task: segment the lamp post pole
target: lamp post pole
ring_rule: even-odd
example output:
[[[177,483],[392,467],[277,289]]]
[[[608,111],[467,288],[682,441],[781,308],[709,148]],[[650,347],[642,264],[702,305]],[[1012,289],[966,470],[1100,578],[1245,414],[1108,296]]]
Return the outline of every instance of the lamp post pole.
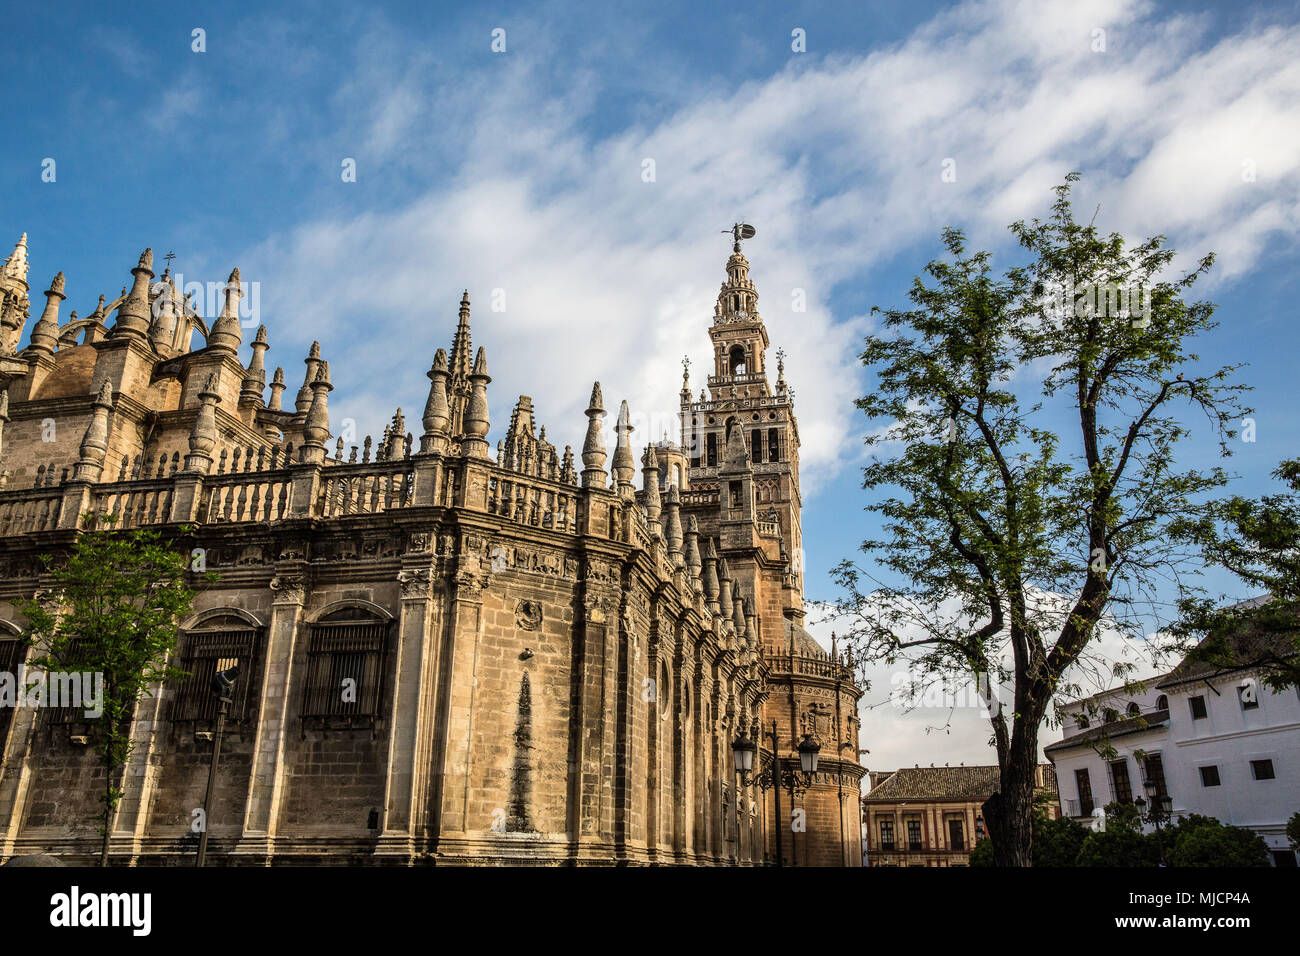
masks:
[[[792,802],[797,788],[805,789],[810,785],[816,772],[819,746],[807,733],[799,745],[800,769],[782,769],[778,746],[777,723],[774,718],[771,725],[772,763],[767,769],[754,773],[754,758],[758,748],[754,742],[742,732],[733,743],[734,763],[741,787],[755,784],[762,790],[774,789],[774,826],[776,841],[776,866],[783,867],[784,861],[781,834],[780,792],[783,786],[790,786]],[[752,729],[755,736],[760,736],[756,723]]]
[[[780,808],[780,758],[777,746],[777,721],[773,719],[771,727],[771,736],[773,760],[774,788],[774,831],[776,847],[777,868],[783,867],[782,833],[784,823]]]
[[[218,695],[219,705],[211,759],[203,806],[202,825],[195,867],[205,866],[210,824],[209,818],[228,705],[232,703],[231,692],[238,674],[238,664],[232,667],[218,672],[214,675],[211,685],[213,692]]]

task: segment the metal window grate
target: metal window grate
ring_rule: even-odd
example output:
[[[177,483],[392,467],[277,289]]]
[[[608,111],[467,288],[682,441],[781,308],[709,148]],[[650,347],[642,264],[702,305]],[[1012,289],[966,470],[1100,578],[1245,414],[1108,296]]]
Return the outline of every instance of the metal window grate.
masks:
[[[236,682],[232,702],[227,712],[228,720],[241,721],[247,716],[258,631],[252,628],[222,629],[190,631],[182,639],[182,652],[176,666],[190,674],[188,678],[178,679],[171,715],[172,721],[216,721],[220,700],[210,687],[217,670],[226,669],[238,663],[241,679]]]
[[[313,626],[308,652],[306,684],[301,715],[305,717],[379,717],[383,686],[383,671],[388,627],[384,622],[373,620],[321,623]]]
[[[18,668],[23,660],[25,653],[25,643],[15,637],[6,635],[0,638],[0,674],[12,674],[16,685]],[[14,712],[14,707],[0,706],[0,751],[2,751],[6,733]]]

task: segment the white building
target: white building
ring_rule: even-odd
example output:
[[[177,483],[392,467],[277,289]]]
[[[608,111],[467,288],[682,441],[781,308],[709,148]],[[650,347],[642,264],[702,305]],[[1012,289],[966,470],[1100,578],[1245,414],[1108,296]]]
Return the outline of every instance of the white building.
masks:
[[[1300,809],[1300,690],[1293,688],[1276,694],[1263,687],[1258,670],[1248,667],[1225,669],[1185,660],[1171,672],[1146,682],[1144,692],[1108,691],[1060,708],[1066,719],[1065,738],[1044,748],[1048,759],[1056,766],[1062,814],[1089,823],[1094,810],[1114,801],[1129,802],[1142,795],[1149,779],[1172,798],[1174,817],[1196,813],[1255,830],[1268,845],[1276,865],[1297,866],[1297,858],[1285,835],[1286,820]]]

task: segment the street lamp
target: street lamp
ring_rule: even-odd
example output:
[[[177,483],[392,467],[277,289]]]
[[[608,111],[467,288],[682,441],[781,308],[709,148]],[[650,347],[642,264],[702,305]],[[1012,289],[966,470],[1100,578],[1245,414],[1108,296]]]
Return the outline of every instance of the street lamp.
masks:
[[[231,667],[216,672],[211,682],[211,691],[218,696],[219,705],[216,728],[213,740],[213,751],[203,806],[202,829],[200,835],[196,867],[202,867],[205,863],[209,830],[209,811],[211,804],[228,706],[232,703],[232,691],[239,672],[239,663],[235,662]]]
[[[776,865],[783,867],[783,852],[780,829],[782,820],[780,808],[780,791],[784,787],[789,789],[792,804],[797,793],[805,791],[810,785],[817,768],[820,745],[805,733],[798,747],[800,770],[781,766],[778,745],[777,722],[773,719],[770,733],[773,757],[772,765],[754,774],[754,758],[757,748],[753,740],[743,733],[733,743],[733,756],[742,787],[753,784],[764,790],[772,789],[774,793],[774,816],[778,826],[776,834]],[[755,725],[754,732],[756,737],[758,732]]]
[[[1162,831],[1162,823],[1170,819],[1172,812],[1172,799],[1167,793],[1163,793],[1159,783],[1148,777],[1144,780],[1143,788],[1150,798],[1150,802],[1139,795],[1133,802],[1138,811],[1139,817],[1155,825],[1161,867],[1167,866],[1163,844]]]

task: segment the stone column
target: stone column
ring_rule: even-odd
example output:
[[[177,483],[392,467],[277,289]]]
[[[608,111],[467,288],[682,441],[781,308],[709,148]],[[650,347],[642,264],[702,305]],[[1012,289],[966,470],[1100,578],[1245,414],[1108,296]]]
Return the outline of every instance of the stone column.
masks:
[[[431,581],[432,573],[429,567],[409,567],[398,572],[401,594],[392,714],[389,729],[386,793],[381,835],[375,855],[411,856],[415,852],[414,839],[424,816],[424,791],[428,783],[427,760],[421,761],[422,744],[431,738],[434,676],[437,667],[434,644],[429,640],[433,610]]]
[[[266,642],[264,676],[261,690],[243,832],[236,853],[273,855],[277,820],[284,787],[284,736],[295,716],[290,712],[292,663],[301,628],[302,614],[306,598],[306,582],[301,570],[284,570],[270,581],[270,587],[275,594]]]
[[[469,534],[462,537],[453,591],[438,657],[435,743],[432,761],[431,802],[436,809],[436,819],[430,821],[430,830],[440,849],[447,834],[465,833],[472,821],[467,819],[470,795],[471,737],[476,699],[477,659],[483,628],[483,593],[491,584],[486,539],[478,535]],[[486,819],[478,829],[488,829],[492,822]]]

